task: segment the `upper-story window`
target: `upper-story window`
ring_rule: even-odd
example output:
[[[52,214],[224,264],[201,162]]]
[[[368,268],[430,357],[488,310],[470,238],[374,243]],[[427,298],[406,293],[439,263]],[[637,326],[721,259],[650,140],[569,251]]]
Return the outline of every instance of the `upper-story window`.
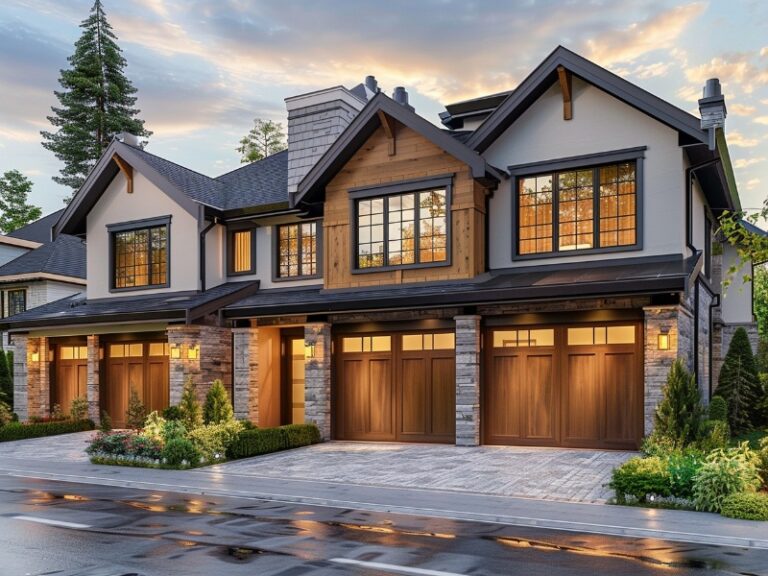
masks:
[[[318,258],[318,221],[306,222],[281,225],[277,227],[277,254],[278,260],[276,270],[276,278],[285,278],[315,277],[319,275]]]
[[[141,288],[162,287],[169,285],[169,217],[148,222],[141,225],[128,223],[109,227],[111,236],[113,261],[112,280],[112,288],[117,290]]]
[[[8,307],[7,308],[8,312],[7,315],[11,316],[22,313],[26,310],[26,289],[14,289],[7,292]]]
[[[250,229],[234,230],[229,232],[228,252],[229,256],[229,273],[233,275],[242,274],[247,274],[255,272],[255,229]]]
[[[447,263],[449,259],[448,245],[449,233],[448,186],[410,191],[405,193],[363,197],[355,200],[356,244],[356,269],[364,269],[387,267],[416,266],[430,264]]]
[[[517,253],[519,256],[637,246],[638,242],[638,173],[636,160],[586,168],[571,169],[531,175],[518,178],[518,216]]]

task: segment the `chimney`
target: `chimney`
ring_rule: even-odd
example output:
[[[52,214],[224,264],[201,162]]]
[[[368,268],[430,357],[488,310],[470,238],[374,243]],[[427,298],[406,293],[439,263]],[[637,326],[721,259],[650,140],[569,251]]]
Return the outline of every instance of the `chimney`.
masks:
[[[727,112],[724,97],[722,94],[720,81],[716,77],[706,81],[703,91],[703,97],[698,101],[701,120],[701,128],[708,131],[709,135],[709,146],[710,150],[715,150],[715,138],[716,128],[724,129]]]
[[[288,115],[288,194],[295,193],[301,181],[325,152],[364,107],[366,102],[341,85],[285,99]],[[375,83],[373,77],[369,77]]]
[[[375,94],[379,92],[378,83],[374,76],[370,75],[366,77],[364,83],[366,88],[372,93]]]
[[[408,97],[408,93],[404,87],[400,86],[395,88],[392,97],[394,101],[408,109],[413,112],[415,108],[409,104]]]
[[[124,143],[133,147],[140,148],[140,141],[137,135],[127,132],[121,132],[116,135],[117,139]]]

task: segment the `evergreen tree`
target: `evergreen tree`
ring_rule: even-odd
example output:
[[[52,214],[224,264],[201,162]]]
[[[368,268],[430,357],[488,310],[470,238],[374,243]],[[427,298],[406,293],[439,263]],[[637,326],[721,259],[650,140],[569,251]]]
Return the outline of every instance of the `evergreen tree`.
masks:
[[[656,410],[655,417],[655,432],[671,439],[679,446],[685,446],[696,440],[699,436],[703,414],[700,395],[694,376],[685,367],[681,359],[677,359],[673,364],[668,375],[666,384],[663,390],[663,398]]]
[[[95,0],[89,16],[79,25],[84,31],[75,44],[74,54],[68,58],[71,68],[61,71],[59,82],[63,90],[54,92],[60,103],[60,107],[52,107],[53,115],[48,117],[56,132],[42,131],[43,146],[54,153],[65,165],[53,181],[76,190],[81,186],[90,170],[118,132],[129,132],[140,137],[147,137],[152,134],[144,128],[144,121],[137,117],[140,111],[135,108],[136,90],[123,72],[126,62],[117,43],[117,38],[107,20],[101,0]]]
[[[13,389],[12,368],[8,364],[8,357],[0,345],[0,400],[8,404],[12,410],[13,404]]]
[[[738,328],[734,333],[719,376],[717,394],[723,397],[728,403],[728,421],[732,431],[736,434],[751,429],[758,419],[757,413],[757,405],[760,395],[760,383],[758,378],[756,365],[747,333],[743,328]]]
[[[203,425],[203,421],[201,407],[197,395],[196,384],[192,378],[188,377],[184,386],[179,407],[181,414],[181,421],[189,432]]]
[[[17,170],[8,170],[0,178],[0,233],[7,234],[39,218],[41,214],[40,208],[27,203],[28,196],[32,189],[32,182]]]
[[[221,380],[216,379],[213,383],[206,396],[206,400],[204,406],[204,419],[206,424],[214,424],[225,423],[234,419],[234,414],[229,395]]]
[[[260,160],[272,154],[286,149],[285,137],[282,124],[256,118],[254,121],[254,126],[246,136],[240,142],[240,146],[236,149],[241,155],[241,163],[248,163]]]
[[[146,417],[146,409],[144,405],[141,401],[136,390],[132,385],[130,392],[128,407],[126,413],[126,424],[128,428],[139,430],[143,428]]]

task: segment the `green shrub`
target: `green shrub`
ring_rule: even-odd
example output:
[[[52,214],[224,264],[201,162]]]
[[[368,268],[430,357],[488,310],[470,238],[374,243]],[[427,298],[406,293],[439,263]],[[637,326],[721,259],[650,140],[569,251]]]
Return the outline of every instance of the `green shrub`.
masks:
[[[93,430],[95,426],[94,422],[90,420],[82,420],[78,421],[64,420],[66,421],[31,423],[25,424],[14,422],[0,428],[0,442],[26,439]]]
[[[110,416],[106,410],[102,410],[99,429],[103,432],[110,432],[113,428],[112,420]]]
[[[284,432],[278,428],[268,428],[260,429],[258,428],[241,432],[229,448],[227,456],[234,459],[250,457],[265,454],[282,450],[286,448]]]
[[[727,422],[728,418],[728,405],[726,400],[722,396],[716,395],[711,398],[708,410],[708,419],[714,421],[723,421]]]
[[[199,464],[200,455],[191,441],[185,438],[173,438],[167,442],[162,451],[163,462],[171,466],[180,467],[193,466]]]
[[[670,478],[670,487],[671,495],[689,500],[693,499],[695,482],[695,478],[704,463],[704,459],[699,454],[691,453],[675,454],[668,457],[666,464]]]
[[[682,359],[677,359],[673,364],[668,375],[666,383],[663,389],[663,397],[656,409],[655,416],[655,431],[659,434],[672,439],[677,446],[684,447],[699,438],[703,409],[701,403],[700,393],[695,378],[685,367]]]
[[[66,418],[61,407],[59,403],[54,403],[50,411],[50,419],[58,421]]]
[[[230,421],[234,419],[234,414],[231,401],[228,393],[221,380],[217,379],[213,382],[206,396],[203,412],[204,414],[204,422],[207,424],[218,424]]]
[[[616,493],[616,499],[619,504],[626,504],[628,495],[638,502],[645,503],[650,495],[671,496],[671,481],[670,474],[665,461],[661,457],[653,456],[648,458],[633,457],[617,468],[613,470],[612,479],[609,485]]]
[[[142,428],[146,418],[146,409],[144,405],[141,401],[135,388],[131,387],[128,405],[126,412],[126,426],[131,429],[138,430]]]
[[[180,420],[166,420],[163,426],[162,433],[162,440],[166,443],[172,439],[179,438],[186,438],[187,432],[186,428]]]
[[[760,475],[763,487],[768,488],[768,435],[760,441],[759,449],[756,451],[757,457],[757,466],[759,475]]]
[[[152,411],[147,417],[144,423],[143,430],[143,435],[149,438],[160,440],[162,440],[163,431],[166,421],[160,414],[158,411]]]
[[[86,398],[82,397],[78,397],[72,400],[70,408],[70,415],[71,419],[75,421],[85,419],[88,414],[88,402]]]
[[[702,424],[701,435],[700,439],[694,445],[705,453],[710,452],[714,450],[728,447],[730,440],[730,430],[727,421],[719,420],[705,420]]]
[[[728,421],[733,433],[737,434],[752,428],[757,419],[758,401],[761,391],[761,386],[758,378],[756,365],[747,333],[741,326],[735,331],[721,369],[718,381],[717,394],[721,396],[727,401],[728,409]]]
[[[207,461],[215,461],[223,459],[227,453],[227,449],[235,442],[239,435],[243,430],[242,424],[234,420],[216,424],[209,424],[201,426],[189,432],[187,436],[200,454]]]
[[[732,494],[722,500],[721,515],[729,517],[739,519],[762,521],[768,521],[768,493],[762,492],[743,492]]]
[[[0,401],[0,428],[14,421],[13,414],[9,405],[5,401]]]
[[[182,415],[181,411],[179,407],[174,405],[175,406],[170,406],[164,409],[162,413],[163,418],[167,421],[177,421],[182,419]]]
[[[284,425],[280,428],[284,431],[286,447],[291,448],[305,446],[321,442],[320,432],[316,425],[298,424]]]
[[[12,360],[3,350],[0,346],[0,392],[2,395],[2,401],[8,404],[11,411],[13,410],[13,369]]]
[[[203,423],[202,413],[196,390],[196,385],[192,377],[188,377],[185,383],[182,394],[181,401],[179,405],[179,409],[181,416],[181,420],[188,431],[190,431],[202,425]]]
[[[756,463],[757,455],[749,448],[747,443],[743,443],[735,448],[714,450],[706,457],[706,461],[694,478],[693,502],[697,509],[714,512],[719,512],[726,497],[736,493],[755,491],[760,485],[760,479],[757,470]]]
[[[665,436],[655,430],[651,434],[643,439],[641,446],[641,452],[646,456],[657,456],[665,458],[675,453],[681,453],[681,449],[672,438]]]
[[[86,451],[91,456],[122,456],[149,460],[154,461],[160,459],[163,448],[159,440],[141,435],[132,430],[107,433],[99,433],[93,438]]]

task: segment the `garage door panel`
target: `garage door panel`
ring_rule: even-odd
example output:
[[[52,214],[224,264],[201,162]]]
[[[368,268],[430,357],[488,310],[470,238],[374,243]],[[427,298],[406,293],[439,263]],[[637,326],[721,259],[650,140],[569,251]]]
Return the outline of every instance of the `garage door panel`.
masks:
[[[525,391],[528,409],[525,413],[527,418],[526,429],[526,435],[529,439],[544,440],[555,440],[555,402],[554,359],[552,354],[545,355],[527,356],[525,378],[526,382]]]
[[[346,360],[341,363],[344,375],[344,384],[340,394],[341,411],[344,423],[343,432],[346,438],[364,434],[368,428],[368,409],[367,378],[363,370],[364,361],[360,359]]]
[[[431,434],[436,435],[453,437],[455,433],[455,407],[456,397],[455,374],[455,358],[433,358],[431,364]]]
[[[162,411],[169,403],[169,369],[168,364],[165,360],[159,359],[157,360],[151,359],[148,365],[149,377],[145,387],[146,391],[146,405],[148,413],[155,410]]]
[[[566,359],[567,367],[567,375],[565,401],[565,426],[564,441],[569,442],[597,442],[600,438],[600,425],[601,401],[599,389],[599,366],[597,353],[569,353]]]
[[[404,358],[401,364],[402,368],[401,399],[401,433],[406,434],[426,434],[427,397],[427,366],[424,358]]]
[[[485,401],[488,408],[486,412],[488,419],[488,433],[491,438],[502,439],[513,439],[521,437],[520,387],[519,383],[522,372],[522,359],[518,356],[495,356],[492,360],[491,376]]]
[[[369,405],[370,419],[370,432],[375,435],[383,435],[388,436],[394,433],[393,424],[391,372],[391,360],[378,359],[369,361],[369,377],[370,399]]]
[[[635,354],[631,352],[617,353],[609,353],[604,355],[605,409],[605,442],[610,443],[625,444],[634,442],[637,435],[637,428],[639,408],[638,403],[638,395],[633,384],[635,380],[636,366]]]

